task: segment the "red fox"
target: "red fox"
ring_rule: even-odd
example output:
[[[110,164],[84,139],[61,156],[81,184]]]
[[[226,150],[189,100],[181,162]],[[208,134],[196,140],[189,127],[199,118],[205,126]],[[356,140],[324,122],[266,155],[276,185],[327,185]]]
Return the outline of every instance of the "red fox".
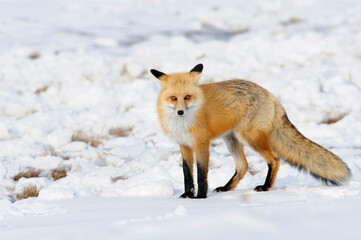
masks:
[[[263,157],[268,165],[268,173],[264,184],[256,187],[254,191],[267,191],[273,188],[280,163],[280,157],[290,164],[313,175],[327,184],[339,185],[348,181],[351,177],[351,173],[348,167],[339,157],[305,137],[299,132],[289,120],[284,109],[275,96],[257,84],[244,80],[231,80],[214,83],[198,85],[197,82],[203,69],[203,64],[198,64],[190,72],[166,74],[151,68],[151,73],[160,80],[161,90],[157,103],[157,108],[160,124],[164,132],[168,137],[179,145],[183,160],[183,167],[185,191],[179,198],[206,198],[208,189],[207,177],[209,162],[209,147],[211,139],[219,137],[223,138],[230,153],[234,159],[236,171],[230,180],[223,186],[216,188],[213,192],[222,192],[234,189],[247,172],[248,164],[243,149],[244,143]],[[196,197],[193,179],[193,164],[195,156],[197,167],[198,193]]]

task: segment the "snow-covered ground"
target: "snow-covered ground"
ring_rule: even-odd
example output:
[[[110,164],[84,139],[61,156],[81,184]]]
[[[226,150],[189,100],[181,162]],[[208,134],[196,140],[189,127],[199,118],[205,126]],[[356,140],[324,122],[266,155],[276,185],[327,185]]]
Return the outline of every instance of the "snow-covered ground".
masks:
[[[325,0],[229,1],[207,0],[194,1],[150,0],[37,0],[1,0],[0,5],[0,239],[148,239],[182,239],[191,237],[214,239],[224,238],[269,239],[361,239],[361,96],[361,2],[357,0]],[[285,107],[290,119],[304,135],[332,151],[344,160],[352,171],[353,177],[349,184],[339,187],[326,186],[282,162],[274,191],[261,193],[252,192],[254,187],[263,183],[267,172],[266,161],[249,149],[245,151],[251,168],[235,191],[224,193],[209,193],[207,200],[177,199],[183,190],[183,177],[179,148],[162,134],[155,109],[159,87],[157,81],[148,73],[151,67],[165,72],[188,71],[198,63],[205,65],[201,81],[209,82],[241,77],[256,82],[276,95]],[[219,139],[212,142],[210,162],[209,183],[210,190],[226,183],[234,172],[234,163],[223,142]],[[36,186],[39,197],[20,200],[22,194],[28,186]],[[33,172],[33,178],[18,178],[18,173]],[[55,169],[64,175],[58,179],[54,174]]]

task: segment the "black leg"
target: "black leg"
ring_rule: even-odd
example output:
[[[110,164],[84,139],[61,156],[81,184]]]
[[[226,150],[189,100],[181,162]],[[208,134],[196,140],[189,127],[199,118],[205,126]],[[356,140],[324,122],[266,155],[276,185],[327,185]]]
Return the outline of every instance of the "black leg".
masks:
[[[234,180],[237,175],[237,171],[236,171],[232,178],[228,181],[226,185],[219,187],[218,187],[213,191],[216,192],[223,192],[228,191],[232,189],[231,186],[235,180]]]
[[[203,166],[201,164],[197,164],[197,171],[198,187],[198,191],[197,198],[206,198],[207,196],[208,185],[207,182],[207,169]]]
[[[183,160],[183,168],[184,178],[185,192],[179,197],[182,198],[193,198],[194,196],[194,186],[192,173],[190,169],[190,168],[185,160]]]
[[[259,192],[262,191],[269,191],[272,186],[271,187],[272,181],[272,175],[273,175],[272,173],[273,169],[271,164],[268,164],[268,172],[264,185],[257,186],[254,190]]]

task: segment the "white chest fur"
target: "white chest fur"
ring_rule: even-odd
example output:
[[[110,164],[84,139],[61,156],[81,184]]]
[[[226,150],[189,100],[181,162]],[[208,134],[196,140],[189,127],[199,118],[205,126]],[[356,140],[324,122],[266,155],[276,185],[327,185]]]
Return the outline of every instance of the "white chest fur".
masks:
[[[163,122],[167,130],[168,130],[167,135],[171,140],[179,144],[187,146],[192,147],[194,140],[193,135],[189,131],[192,126],[194,126],[196,115],[197,110],[195,107],[187,109],[183,116],[179,116],[174,109],[165,107],[164,109],[166,113]]]
[[[188,146],[192,146],[193,144],[193,136],[189,133],[189,129],[192,125],[188,123],[185,117],[176,117],[178,118],[173,118],[169,120],[168,127],[168,137],[173,141],[179,144],[185,145]]]

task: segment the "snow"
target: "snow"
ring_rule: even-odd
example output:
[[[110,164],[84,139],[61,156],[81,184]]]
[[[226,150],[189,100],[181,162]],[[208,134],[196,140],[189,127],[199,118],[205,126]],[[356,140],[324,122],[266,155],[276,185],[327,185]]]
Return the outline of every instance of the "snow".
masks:
[[[361,60],[361,3],[357,0],[339,1],[335,0],[229,1],[116,0],[98,1],[66,0],[44,1],[17,0],[0,1],[0,239],[145,239],[223,238],[268,239],[359,239],[361,214]],[[234,173],[234,163],[221,139],[213,140],[211,150],[208,199],[177,199],[183,190],[183,177],[179,148],[161,132],[156,112],[156,100],[161,87],[149,72],[152,67],[166,73],[191,70],[198,63],[205,64],[201,82],[211,82],[235,78],[251,80],[271,91],[283,104],[290,119],[303,134],[336,154],[347,163],[354,177],[347,185],[338,187],[326,186],[305,173],[299,172],[285,163],[281,164],[273,191],[262,193],[252,192],[254,187],[263,183],[267,172],[267,165],[259,155],[245,148],[250,170],[234,191],[223,193],[211,193],[212,189],[225,184]],[[39,189],[39,197],[19,200],[15,196],[32,184]],[[40,171],[39,177],[14,179],[17,174],[33,169]],[[51,177],[52,170],[66,170],[66,176],[57,180]]]

